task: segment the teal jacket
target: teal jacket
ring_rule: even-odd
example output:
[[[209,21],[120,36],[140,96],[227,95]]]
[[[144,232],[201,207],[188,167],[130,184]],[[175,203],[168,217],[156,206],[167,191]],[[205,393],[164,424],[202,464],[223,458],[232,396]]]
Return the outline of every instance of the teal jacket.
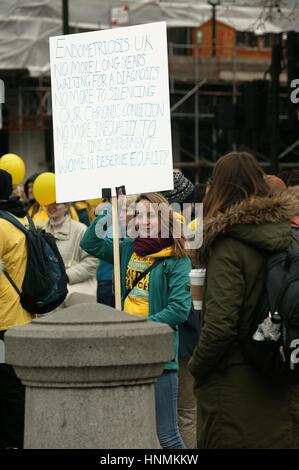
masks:
[[[191,295],[189,277],[189,273],[191,269],[191,263],[188,257],[179,258],[169,257],[151,271],[149,283],[149,320],[167,324],[174,329],[174,356],[172,361],[165,364],[164,370],[178,370],[178,325],[187,320],[191,307]],[[102,215],[99,215],[92,223],[85,233],[81,241],[81,248],[93,256],[113,264],[113,240],[106,238],[99,238],[96,234],[96,225]],[[120,248],[120,265],[121,279],[122,307],[124,302],[123,296],[126,291],[125,281],[127,266],[133,252],[133,239],[127,238],[119,242]]]

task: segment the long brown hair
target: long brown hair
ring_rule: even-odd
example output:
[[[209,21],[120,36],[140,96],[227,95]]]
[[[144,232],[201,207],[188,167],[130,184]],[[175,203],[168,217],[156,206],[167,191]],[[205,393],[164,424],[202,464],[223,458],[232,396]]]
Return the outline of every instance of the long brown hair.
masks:
[[[145,200],[152,204],[159,204],[159,216],[162,225],[168,224],[169,230],[169,235],[173,242],[173,256],[176,258],[180,258],[188,255],[186,244],[186,239],[182,232],[182,227],[178,217],[177,217],[166,199],[161,194],[157,193],[143,193],[145,194],[140,194],[136,200],[136,204],[144,200]]]
[[[231,152],[219,159],[216,164],[213,171],[213,179],[210,188],[205,197],[203,202],[204,206],[203,211],[205,219],[216,216],[217,212],[222,212],[227,208],[251,196],[266,196],[269,192],[269,188],[266,183],[264,177],[264,171],[258,163],[254,156],[246,152]]]

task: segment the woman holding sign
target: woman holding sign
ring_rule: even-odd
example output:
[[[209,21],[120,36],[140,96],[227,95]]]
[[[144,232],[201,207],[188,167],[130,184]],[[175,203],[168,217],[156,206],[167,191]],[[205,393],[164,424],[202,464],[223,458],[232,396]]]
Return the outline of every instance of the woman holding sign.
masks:
[[[191,298],[189,280],[189,273],[191,269],[191,264],[186,252],[185,240],[181,232],[181,225],[175,220],[172,210],[164,197],[155,193],[140,195],[136,202],[136,212],[128,227],[128,234],[132,237],[134,231],[134,238],[127,238],[120,242],[120,261],[123,310],[127,313],[145,317],[149,320],[168,324],[174,331],[174,348],[172,361],[164,365],[164,372],[158,379],[155,385],[157,432],[161,448],[186,448],[180,435],[177,420],[178,366],[178,325],[187,320],[191,306]],[[81,247],[90,254],[108,262],[113,263],[113,240],[100,236],[103,219],[100,214],[86,232],[81,242]]]

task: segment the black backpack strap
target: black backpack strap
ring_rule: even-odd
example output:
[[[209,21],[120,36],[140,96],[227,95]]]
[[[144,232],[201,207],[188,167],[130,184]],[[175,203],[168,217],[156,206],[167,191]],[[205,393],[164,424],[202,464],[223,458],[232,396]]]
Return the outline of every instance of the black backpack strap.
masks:
[[[27,214],[26,213],[26,217],[30,228],[30,230],[35,231],[37,231],[37,229],[31,217]]]
[[[140,281],[143,278],[151,271],[166,259],[164,258],[162,258],[157,260],[156,261],[138,276],[136,278],[133,282],[131,287],[128,289],[127,289],[123,298],[124,301],[129,294]]]
[[[21,296],[21,292],[16,285],[11,277],[5,269],[3,272],[3,273],[6,277],[10,283],[16,291],[17,292],[19,296]]]
[[[0,211],[0,218],[1,218],[10,222],[24,233],[27,238],[28,233],[28,229],[21,223],[12,215],[8,212]],[[4,270],[3,273],[11,284],[18,294],[20,297],[21,293],[21,292],[18,288],[13,280],[6,270]],[[31,222],[34,226],[34,224],[32,220],[29,216],[26,216],[30,226],[31,226]]]

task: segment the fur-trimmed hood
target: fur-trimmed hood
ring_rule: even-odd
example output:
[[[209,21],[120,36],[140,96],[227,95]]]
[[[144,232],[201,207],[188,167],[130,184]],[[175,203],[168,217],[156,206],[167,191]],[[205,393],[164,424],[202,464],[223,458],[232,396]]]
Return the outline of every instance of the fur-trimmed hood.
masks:
[[[198,260],[200,265],[205,266],[211,253],[211,248],[216,239],[222,235],[229,235],[244,242],[268,251],[279,251],[287,248],[291,244],[292,236],[292,232],[290,226],[290,219],[295,215],[299,215],[299,202],[297,198],[289,192],[279,193],[279,194],[260,197],[254,196],[230,207],[222,213],[208,220],[204,223],[203,234],[203,242],[202,246],[198,252]]]

